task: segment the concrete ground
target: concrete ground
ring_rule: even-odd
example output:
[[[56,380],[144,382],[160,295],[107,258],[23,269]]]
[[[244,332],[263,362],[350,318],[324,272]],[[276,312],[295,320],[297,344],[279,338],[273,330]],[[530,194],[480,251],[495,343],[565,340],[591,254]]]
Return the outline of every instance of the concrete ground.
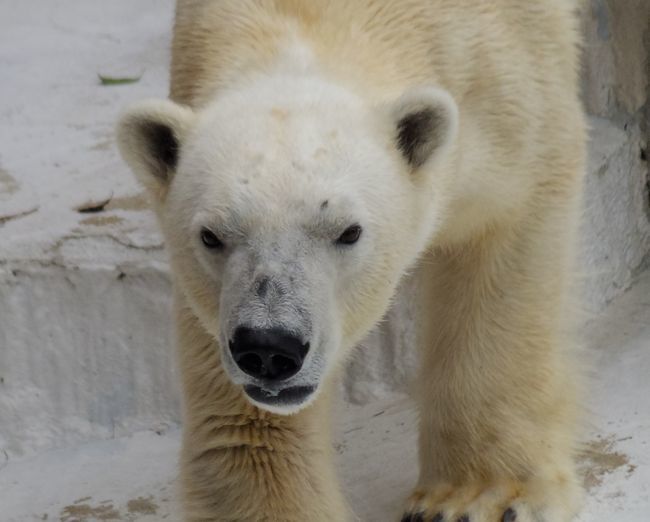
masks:
[[[591,412],[580,462],[588,497],[580,522],[647,522],[650,518],[650,346],[650,275],[648,271],[632,289],[609,306],[603,316],[593,320],[587,327],[588,353],[594,361],[588,392],[588,402]],[[0,520],[8,522],[25,522],[35,520],[60,520],[64,522],[85,522],[105,520],[135,521],[180,520],[176,492],[176,463],[180,434],[176,429],[165,432],[141,432],[129,437],[77,446],[69,449],[47,452],[34,457],[0,464]],[[393,400],[361,407],[344,403],[340,405],[341,421],[336,438],[339,470],[348,496],[361,521],[397,521],[400,504],[416,480],[415,417],[407,400]]]

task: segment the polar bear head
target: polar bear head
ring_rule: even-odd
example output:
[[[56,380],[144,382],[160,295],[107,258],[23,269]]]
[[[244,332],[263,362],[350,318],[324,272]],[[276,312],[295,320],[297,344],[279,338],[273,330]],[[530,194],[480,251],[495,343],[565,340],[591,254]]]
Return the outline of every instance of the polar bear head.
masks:
[[[351,349],[384,314],[400,278],[432,238],[445,207],[446,184],[450,176],[446,165],[456,137],[457,107],[448,93],[434,87],[418,87],[383,103],[370,102],[335,84],[309,78],[267,79],[221,93],[214,101],[197,111],[165,100],[140,103],[123,114],[118,127],[118,140],[123,157],[150,192],[167,243],[176,284],[207,331],[218,341],[222,363],[231,380],[259,407],[278,413],[291,413],[307,405]]]

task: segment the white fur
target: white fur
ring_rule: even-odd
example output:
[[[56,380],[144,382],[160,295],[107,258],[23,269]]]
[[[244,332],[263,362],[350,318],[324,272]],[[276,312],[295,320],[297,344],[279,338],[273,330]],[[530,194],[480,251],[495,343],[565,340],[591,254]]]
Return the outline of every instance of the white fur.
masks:
[[[300,268],[299,292],[289,296],[289,302],[300,299],[311,324],[310,353],[300,373],[286,382],[285,386],[318,385],[383,312],[371,312],[362,327],[353,332],[342,332],[348,310],[362,305],[370,291],[390,297],[403,271],[429,242],[444,201],[434,182],[435,168],[448,153],[457,132],[457,109],[451,97],[441,89],[420,87],[387,104],[369,105],[363,99],[323,78],[306,73],[303,66],[288,72],[283,61],[275,75],[265,75],[220,96],[197,115],[168,102],[138,106],[125,116],[120,142],[126,157],[142,178],[147,163],[131,140],[138,123],[151,111],[151,118],[178,127],[183,140],[179,165],[164,203],[166,215],[174,218],[165,226],[173,252],[184,252],[178,274],[201,274],[208,304],[196,308],[207,329],[221,342],[223,364],[236,384],[249,384],[252,379],[236,367],[229,354],[228,343],[242,319],[259,327],[287,326],[300,329],[295,309],[270,317],[254,317],[254,310],[244,310],[251,301],[249,284],[262,275],[280,275],[289,264]],[[395,139],[397,120],[424,107],[434,107],[441,115],[441,142],[427,166],[415,174],[397,150]],[[207,251],[198,240],[203,226],[213,231],[228,245],[225,254]],[[335,246],[335,240],[348,226],[359,223],[364,229],[359,243],[348,247]],[[291,413],[310,403],[306,402],[296,407],[267,407],[269,411]],[[308,53],[300,46],[290,55],[308,63]],[[376,256],[390,250],[391,256]]]

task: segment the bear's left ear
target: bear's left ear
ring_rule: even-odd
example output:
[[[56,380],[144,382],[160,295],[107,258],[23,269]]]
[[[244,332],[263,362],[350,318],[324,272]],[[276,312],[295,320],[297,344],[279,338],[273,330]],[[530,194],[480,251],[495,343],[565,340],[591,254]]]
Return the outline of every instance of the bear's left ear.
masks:
[[[392,104],[391,115],[395,131],[396,146],[412,169],[417,169],[439,154],[443,152],[456,137],[458,125],[458,108],[450,94],[443,90],[431,87],[417,87],[406,92]]]
[[[117,141],[122,156],[142,184],[158,199],[163,199],[168,185],[176,170],[182,146],[195,120],[195,114],[191,109],[167,100],[149,100],[138,103],[126,111],[119,120],[117,127]]]

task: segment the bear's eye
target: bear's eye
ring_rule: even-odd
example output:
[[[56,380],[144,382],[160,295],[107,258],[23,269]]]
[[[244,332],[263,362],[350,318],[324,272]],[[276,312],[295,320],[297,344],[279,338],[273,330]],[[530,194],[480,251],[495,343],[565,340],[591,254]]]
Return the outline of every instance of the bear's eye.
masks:
[[[220,239],[210,230],[206,228],[203,228],[200,234],[201,240],[204,246],[209,249],[221,249],[224,245]]]
[[[356,224],[349,227],[341,234],[337,240],[337,244],[346,245],[351,245],[357,242],[361,236],[362,230],[362,226]]]

